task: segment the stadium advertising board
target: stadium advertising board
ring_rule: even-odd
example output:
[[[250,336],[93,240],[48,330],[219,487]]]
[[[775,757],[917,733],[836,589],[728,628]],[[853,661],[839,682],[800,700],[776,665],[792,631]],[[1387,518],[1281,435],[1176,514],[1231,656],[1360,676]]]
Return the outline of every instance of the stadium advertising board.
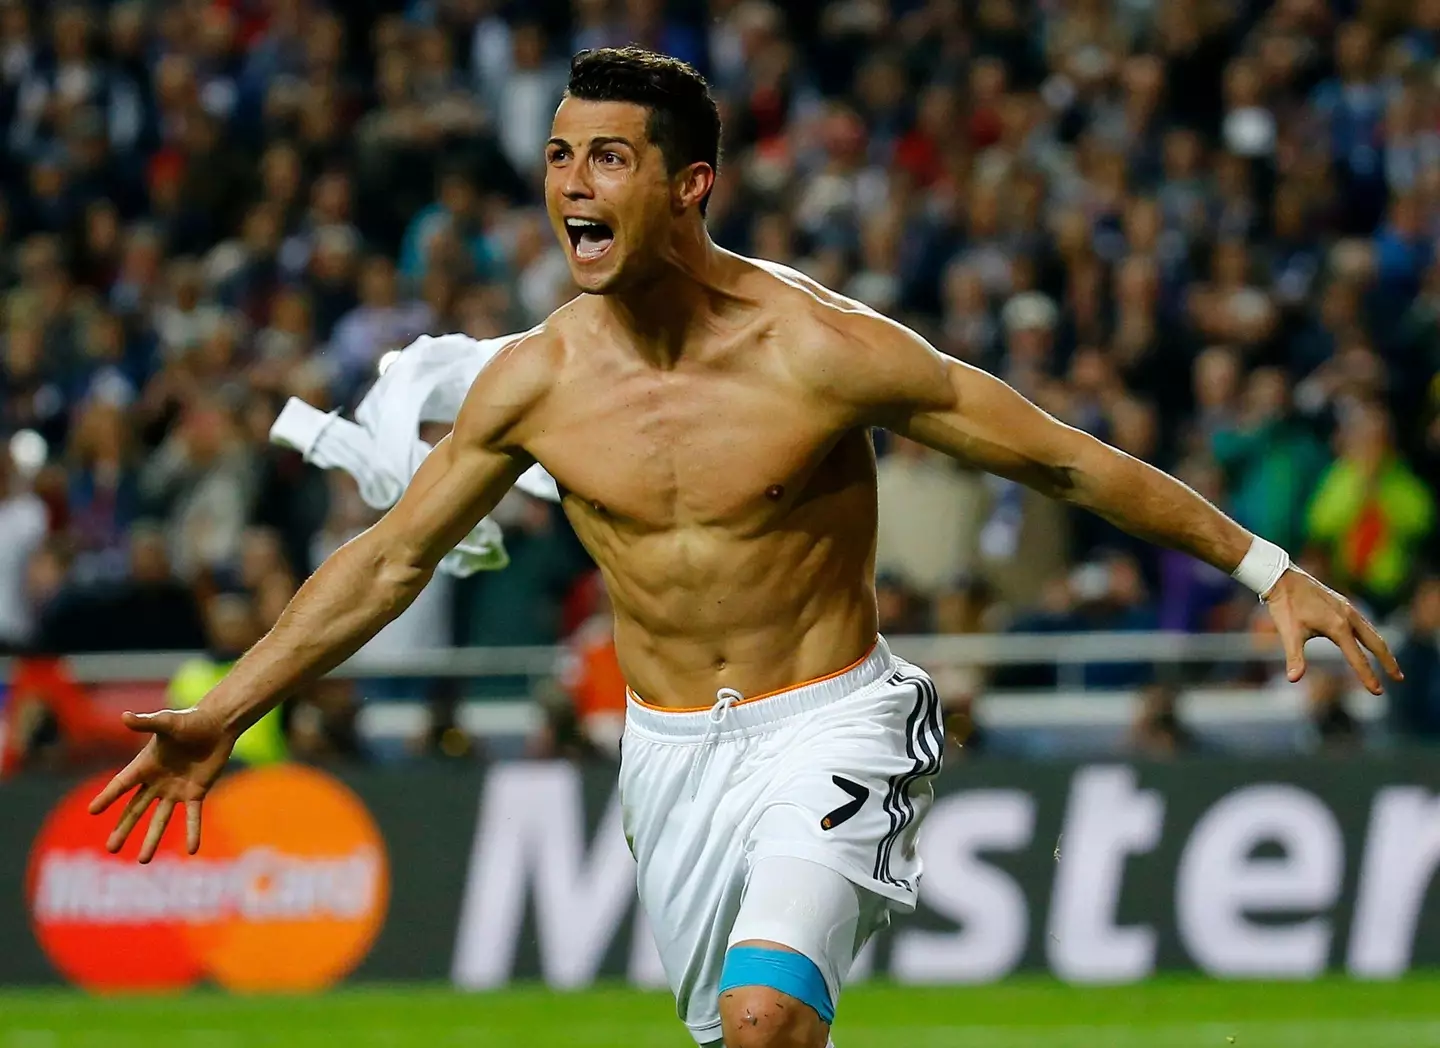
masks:
[[[240,772],[220,781],[208,802],[201,855],[185,856],[179,817],[154,860],[144,867],[135,861],[142,835],[135,833],[117,856],[107,853],[103,842],[115,817],[93,818],[85,809],[107,777],[86,781],[68,792],[46,818],[31,848],[25,891],[34,938],[56,970],[70,982],[94,990],[175,990],[207,978],[227,990],[318,990],[343,978],[365,957],[385,917],[389,867],[380,831],[363,804],[351,791],[322,771],[287,764]]]
[[[446,979],[476,989],[530,978],[574,988],[605,977],[663,986],[657,951],[635,901],[633,864],[621,832],[612,767],[513,765],[351,771],[340,777],[297,767],[240,772],[223,779],[207,808],[206,839],[198,860],[181,856],[176,833],[150,868],[133,865],[133,843],[117,858],[102,852],[111,820],[90,819],[82,809],[97,784],[23,780],[6,785],[0,839],[34,843],[0,870],[0,983],[66,980],[98,990],[183,987],[202,981],[237,990],[304,990],[351,979]],[[975,762],[945,774],[922,841],[926,870],[919,913],[896,922],[860,959],[861,973],[911,983],[987,982],[1027,969],[1081,982],[1133,982],[1160,970],[1198,969],[1222,978],[1309,978],[1328,971],[1381,979],[1440,962],[1440,770],[1431,756],[1400,756],[1339,761],[1199,761],[1160,765]]]
[[[1046,970],[1073,982],[1128,982],[1165,969],[1198,969],[1221,978],[1309,978],[1334,970],[1365,978],[1396,977],[1413,966],[1440,964],[1440,793],[1440,773],[1429,760],[1249,763],[1213,761],[1161,766],[970,763],[944,777],[920,842],[926,866],[918,914],[897,923],[861,957],[862,974],[881,974],[903,983],[985,983],[1021,970]],[[664,984],[655,949],[634,901],[633,870],[609,776],[584,776],[565,766],[497,767],[481,799],[453,969],[457,984],[478,989],[534,976],[563,988],[617,976],[645,986]]]

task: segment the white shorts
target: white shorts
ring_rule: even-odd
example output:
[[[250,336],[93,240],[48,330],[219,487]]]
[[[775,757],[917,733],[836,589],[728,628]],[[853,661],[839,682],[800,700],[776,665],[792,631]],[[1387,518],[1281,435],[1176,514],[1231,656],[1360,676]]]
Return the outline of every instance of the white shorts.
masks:
[[[778,942],[810,957],[825,977],[834,1003],[856,953],[893,910],[913,911],[921,868],[916,849],[917,831],[930,806],[944,748],[942,718],[936,689],[925,672],[893,656],[882,637],[865,658],[835,675],[773,694],[694,710],[661,710],[630,695],[621,753],[620,790],[625,833],[637,861],[639,896],[653,931],[680,1016],[701,1044],[720,1038],[718,987],[725,953],[731,942],[756,939]],[[754,863],[772,857],[804,860],[835,872],[859,890],[861,914],[853,941],[837,941],[831,931],[845,915],[819,912],[804,884],[796,885],[796,906],[767,908],[776,918],[747,911],[741,939],[731,937]]]

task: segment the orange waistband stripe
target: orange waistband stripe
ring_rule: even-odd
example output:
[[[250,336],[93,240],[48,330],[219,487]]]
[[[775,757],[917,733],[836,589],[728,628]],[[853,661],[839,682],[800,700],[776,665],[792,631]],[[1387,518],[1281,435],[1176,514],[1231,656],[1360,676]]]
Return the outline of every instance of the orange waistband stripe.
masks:
[[[733,705],[737,706],[753,703],[783,695],[803,688],[831,681],[848,673],[860,666],[873,654],[878,644],[878,637],[876,642],[860,657],[850,664],[833,672],[800,683],[742,699]],[[643,699],[627,686],[626,691],[628,696],[638,704],[650,710],[662,713],[696,713],[709,711],[712,706],[686,707],[668,707],[656,705]]]

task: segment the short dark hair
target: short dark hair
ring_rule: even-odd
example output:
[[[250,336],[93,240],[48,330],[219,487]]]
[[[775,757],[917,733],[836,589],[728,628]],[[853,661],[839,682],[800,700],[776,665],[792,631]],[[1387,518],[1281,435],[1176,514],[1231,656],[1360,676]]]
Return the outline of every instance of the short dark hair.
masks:
[[[581,100],[625,102],[643,106],[650,111],[646,135],[660,150],[671,175],[693,163],[704,163],[719,171],[721,126],[718,108],[704,77],[691,65],[675,58],[634,46],[580,51],[572,58],[567,95]],[[703,215],[708,203],[708,194],[699,206]]]

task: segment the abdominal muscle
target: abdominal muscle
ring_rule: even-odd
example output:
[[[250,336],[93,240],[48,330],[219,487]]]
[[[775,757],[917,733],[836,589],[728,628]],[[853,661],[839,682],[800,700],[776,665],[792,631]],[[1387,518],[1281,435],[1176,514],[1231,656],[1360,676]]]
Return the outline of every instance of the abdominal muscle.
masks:
[[[721,529],[690,527],[635,537],[584,529],[604,575],[614,609],[617,653],[623,674],[634,693],[649,704],[677,709],[711,706],[719,689],[732,688],[745,697],[766,694],[831,674],[862,658],[876,641],[877,617],[873,579],[873,523],[862,513],[853,526],[832,526],[821,533],[789,528],[740,538]]]

